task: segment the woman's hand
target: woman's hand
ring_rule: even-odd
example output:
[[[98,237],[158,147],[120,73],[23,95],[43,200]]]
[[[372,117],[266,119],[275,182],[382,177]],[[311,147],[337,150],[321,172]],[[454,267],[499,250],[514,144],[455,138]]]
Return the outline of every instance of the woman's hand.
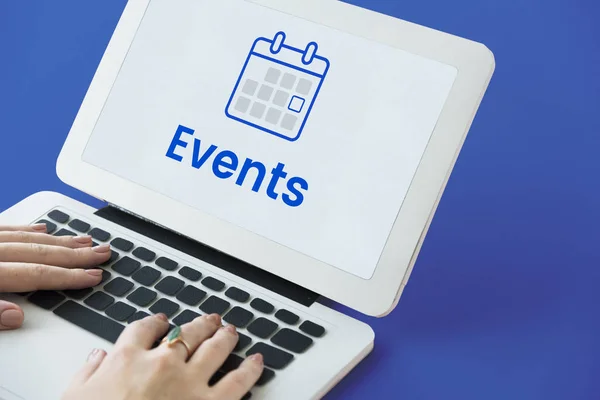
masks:
[[[252,387],[261,375],[263,368],[263,357],[258,354],[249,357],[236,369],[228,373],[215,385],[209,387],[209,380],[224,362],[234,348],[238,340],[238,336],[233,326],[221,327],[221,320],[219,315],[202,316],[181,327],[181,338],[189,344],[190,354],[183,343],[161,344],[154,349],[152,345],[165,335],[169,326],[165,315],[158,314],[145,318],[127,326],[116,343],[112,352],[107,355],[103,350],[95,350],[91,352],[85,365],[76,376],[64,396],[62,400],[106,400],[156,400],[160,399],[195,400],[230,400],[242,398]]]
[[[103,245],[92,248],[92,240],[90,236],[80,236],[76,237],[68,236],[57,237],[46,234],[46,224],[39,224],[31,226],[14,227],[0,226],[0,292],[26,292],[38,290],[53,290],[78,289],[95,286],[101,282],[102,269],[85,269],[95,267],[109,259],[111,253],[109,245]],[[0,300],[0,330],[13,329],[20,327],[23,323],[24,315],[20,307],[15,304]]]

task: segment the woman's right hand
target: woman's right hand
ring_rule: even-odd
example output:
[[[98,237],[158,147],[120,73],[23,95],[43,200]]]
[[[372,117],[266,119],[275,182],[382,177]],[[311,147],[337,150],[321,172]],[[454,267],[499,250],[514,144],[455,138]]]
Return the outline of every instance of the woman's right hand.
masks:
[[[189,353],[185,345],[179,342],[169,344],[163,343],[153,349],[153,344],[166,335],[169,325],[166,315],[157,314],[129,324],[117,341],[113,350],[108,354],[101,350],[92,351],[85,365],[75,377],[62,400],[126,400],[232,400],[242,398],[254,385],[263,371],[263,360],[260,354],[251,355],[236,369],[230,372],[214,385],[209,385],[209,381],[233,350],[239,338],[234,326],[221,327],[221,317],[217,314],[201,316],[181,327],[181,338],[187,342],[190,348]]]

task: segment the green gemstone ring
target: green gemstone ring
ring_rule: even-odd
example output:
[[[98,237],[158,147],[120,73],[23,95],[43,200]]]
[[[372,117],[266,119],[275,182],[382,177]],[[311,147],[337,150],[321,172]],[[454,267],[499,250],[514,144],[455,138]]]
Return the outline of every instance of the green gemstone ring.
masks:
[[[173,328],[161,342],[166,344],[170,347],[174,346],[176,343],[180,343],[184,345],[186,349],[188,354],[188,359],[191,355],[191,349],[188,343],[182,338],[181,334],[182,332],[180,327],[177,326]]]

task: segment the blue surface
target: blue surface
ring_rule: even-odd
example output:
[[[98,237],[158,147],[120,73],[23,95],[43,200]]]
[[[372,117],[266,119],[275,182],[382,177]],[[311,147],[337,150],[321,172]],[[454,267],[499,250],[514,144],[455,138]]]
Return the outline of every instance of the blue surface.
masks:
[[[356,4],[488,44],[496,55],[497,69],[441,203],[410,282],[395,312],[383,319],[357,317],[371,324],[376,332],[375,351],[329,394],[328,399],[563,399],[598,399],[600,391],[600,183],[600,32],[598,3],[591,0],[544,0],[502,1],[459,0],[381,1],[354,0]],[[0,160],[1,182],[0,210],[41,189],[55,190],[94,205],[100,204],[59,182],[54,171],[55,160],[122,9],[125,0],[101,1],[62,0],[58,1],[0,1]]]

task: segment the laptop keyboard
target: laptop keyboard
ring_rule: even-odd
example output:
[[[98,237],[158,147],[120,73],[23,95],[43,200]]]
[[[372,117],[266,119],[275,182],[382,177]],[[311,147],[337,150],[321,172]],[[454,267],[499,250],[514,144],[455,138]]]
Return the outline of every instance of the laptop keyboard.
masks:
[[[239,340],[233,352],[211,380],[211,384],[218,382],[225,374],[240,365],[244,357],[260,352],[264,356],[265,369],[256,386],[264,386],[276,377],[276,371],[284,369],[299,355],[309,350],[313,342],[325,334],[325,328],[311,321],[303,320],[291,311],[281,308],[242,289],[228,284],[193,265],[182,265],[177,261],[123,237],[115,237],[109,232],[59,210],[54,210],[37,223],[45,223],[49,234],[58,236],[86,234],[92,236],[95,246],[100,242],[110,243],[113,250],[109,261],[99,267],[104,269],[102,283],[95,288],[59,291],[40,291],[29,294],[29,301],[86,330],[113,343],[117,340],[126,325],[151,314],[164,313],[173,325],[182,325],[203,314],[219,313],[225,322],[238,328]],[[244,398],[251,398],[250,391]]]

